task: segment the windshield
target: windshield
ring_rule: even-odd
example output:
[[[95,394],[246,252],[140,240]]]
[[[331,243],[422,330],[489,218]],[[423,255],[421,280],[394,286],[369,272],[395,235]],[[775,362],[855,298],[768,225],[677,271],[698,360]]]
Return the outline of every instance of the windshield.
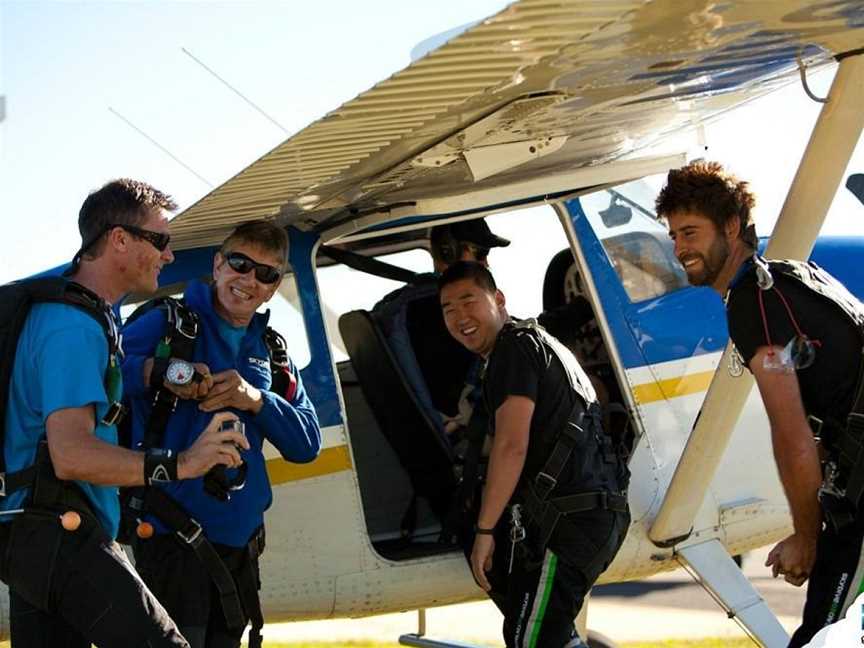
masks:
[[[657,221],[654,212],[654,203],[656,192],[648,178],[600,191],[581,197],[580,201],[584,211],[603,246],[631,302],[639,302],[658,297],[687,286],[686,275],[674,255],[674,247],[665,227]]]

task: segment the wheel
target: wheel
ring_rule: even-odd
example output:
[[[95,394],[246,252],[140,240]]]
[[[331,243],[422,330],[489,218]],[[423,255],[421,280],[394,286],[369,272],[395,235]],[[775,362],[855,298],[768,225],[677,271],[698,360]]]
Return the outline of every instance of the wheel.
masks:
[[[617,648],[617,644],[606,636],[598,632],[589,630],[587,640],[589,648]]]

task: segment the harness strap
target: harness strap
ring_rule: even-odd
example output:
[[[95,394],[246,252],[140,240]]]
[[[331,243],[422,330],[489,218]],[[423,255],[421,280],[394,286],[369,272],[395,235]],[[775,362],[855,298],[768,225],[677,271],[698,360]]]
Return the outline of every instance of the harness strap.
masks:
[[[521,492],[524,502],[524,510],[527,516],[539,526],[538,542],[540,547],[546,547],[561,517],[567,514],[597,509],[603,509],[623,512],[627,511],[627,499],[625,495],[602,491],[593,491],[549,499],[550,494],[557,484],[561,474],[575,447],[579,443],[586,433],[583,423],[587,415],[597,424],[598,407],[594,402],[583,407],[581,401],[575,404],[567,424],[556,440],[555,445],[542,470],[537,474],[532,482],[526,483]],[[608,448],[604,448],[604,459],[609,460],[606,456]]]
[[[160,346],[168,351],[172,357],[192,362],[195,344],[198,332],[198,316],[181,302],[167,298],[164,302],[167,311],[168,329],[164,339]],[[162,376],[153,374],[150,383],[158,386],[155,390],[153,404],[143,439],[143,449],[147,449],[161,446],[169,418],[176,408],[178,401],[177,396],[161,386]],[[163,362],[158,365],[163,373],[167,362]],[[157,372],[157,365],[155,360],[153,371]]]
[[[244,625],[244,618],[242,604],[232,575],[212,545],[207,539],[200,524],[193,518],[172,498],[159,488],[152,487],[145,489],[143,505],[147,511],[154,515],[194,552],[207,571],[219,593],[223,611],[228,627],[238,627]]]
[[[244,575],[240,580],[241,598],[245,605],[250,620],[251,626],[248,636],[248,648],[261,648],[263,644],[263,639],[261,631],[264,625],[264,619],[261,607],[259,591],[261,587],[260,572],[258,561],[259,556],[263,554],[265,543],[265,530],[263,524],[253,535],[246,547],[247,553],[248,567],[244,571]]]
[[[0,472],[0,497],[5,497],[22,489],[30,487],[34,483],[37,473],[37,467],[35,464],[21,470],[11,473]]]
[[[297,390],[297,378],[289,371],[289,358],[287,350],[287,343],[284,337],[272,328],[267,327],[263,338],[269,354],[271,366],[271,390],[289,401],[293,400]]]
[[[541,470],[534,478],[533,489],[536,495],[541,501],[546,499],[557,484],[559,478],[576,445],[585,433],[582,425],[585,415],[585,411],[581,402],[577,401],[565,427],[559,435],[552,451]],[[576,414],[577,409],[583,410]]]
[[[539,526],[538,541],[540,547],[546,547],[561,517],[568,514],[599,509],[621,512],[626,512],[628,508],[626,495],[601,491],[588,492],[547,499],[539,497],[535,489],[529,486],[521,493],[524,499],[523,510]]]

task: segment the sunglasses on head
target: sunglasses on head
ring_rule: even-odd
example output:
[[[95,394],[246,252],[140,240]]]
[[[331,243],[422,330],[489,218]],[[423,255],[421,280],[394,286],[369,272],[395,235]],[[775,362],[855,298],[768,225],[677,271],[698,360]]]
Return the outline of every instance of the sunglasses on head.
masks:
[[[119,227],[136,237],[145,240],[151,244],[157,251],[161,252],[166,249],[170,241],[170,234],[148,230],[129,225],[117,224],[107,225],[106,232],[115,227]]]
[[[239,252],[229,252],[224,256],[231,269],[240,274],[246,274],[254,269],[256,279],[263,284],[272,284],[279,280],[281,276],[281,270],[273,266],[256,262],[247,256]]]

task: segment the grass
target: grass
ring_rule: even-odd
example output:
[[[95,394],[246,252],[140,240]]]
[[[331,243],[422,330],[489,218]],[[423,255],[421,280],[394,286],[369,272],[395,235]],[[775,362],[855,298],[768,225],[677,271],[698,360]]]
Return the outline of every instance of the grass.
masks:
[[[625,643],[621,644],[621,648],[755,648],[756,644],[748,639],[737,639],[718,638],[714,639],[686,640],[671,640],[656,642],[647,642]]]
[[[755,644],[747,639],[735,639],[717,638],[715,639],[683,640],[671,640],[655,642],[631,642],[619,644],[620,648],[754,648]],[[399,648],[397,643],[389,643],[361,641],[362,642],[339,642],[335,643],[323,642],[279,643],[265,642],[264,648]]]
[[[632,642],[619,644],[620,648],[754,648],[755,644],[746,639],[721,639],[682,640],[673,640],[654,642]],[[384,643],[378,642],[362,641],[358,642],[302,642],[282,643],[264,642],[264,648],[399,648],[398,644],[388,642]],[[9,648],[9,642],[0,642],[0,648]]]

